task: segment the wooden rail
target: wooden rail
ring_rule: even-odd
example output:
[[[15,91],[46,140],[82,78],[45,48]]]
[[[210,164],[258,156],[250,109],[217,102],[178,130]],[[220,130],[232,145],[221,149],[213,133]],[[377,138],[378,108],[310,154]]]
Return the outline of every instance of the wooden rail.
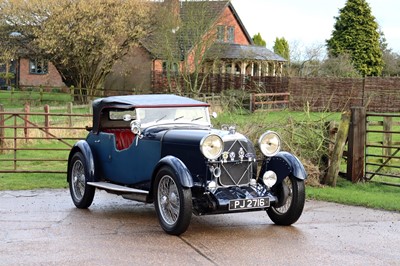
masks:
[[[289,101],[290,93],[288,92],[283,92],[281,93],[266,93],[250,94],[250,106],[249,108],[251,112],[253,112],[258,109],[279,110],[286,108],[289,108],[290,100]]]
[[[6,112],[1,104],[0,106],[0,173],[66,173],[65,163],[67,162],[68,153],[72,146],[76,141],[85,137],[84,133],[86,127],[78,124],[86,123],[85,125],[89,124],[92,114],[77,114],[72,112],[72,106],[67,107],[67,113],[51,113],[49,107],[45,105],[44,112],[30,112],[29,106],[25,106],[24,112]],[[58,169],[51,169],[53,165],[57,168],[56,162],[60,162],[62,166]],[[31,146],[34,142],[34,147]]]

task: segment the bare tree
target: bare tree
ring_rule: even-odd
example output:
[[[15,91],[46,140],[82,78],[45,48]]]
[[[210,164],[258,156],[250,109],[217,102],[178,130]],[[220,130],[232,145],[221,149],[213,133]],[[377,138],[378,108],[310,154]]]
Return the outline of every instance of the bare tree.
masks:
[[[324,60],[321,65],[320,70],[318,75],[320,76],[333,77],[347,77],[351,78],[356,77],[361,77],[361,74],[357,71],[352,63],[350,55],[346,54],[342,54],[336,57],[331,57],[327,59]]]
[[[214,45],[218,33],[215,23],[217,19],[221,19],[218,14],[221,9],[211,7],[217,5],[225,4],[224,2],[206,1],[181,1],[179,6],[163,5],[158,9],[160,15],[158,16],[163,19],[158,25],[157,29],[148,41],[146,41],[146,45],[159,59],[163,60],[170,90],[178,93],[182,93],[186,92],[198,94],[202,89],[208,75],[214,66],[208,62],[214,62],[218,57],[216,45]],[[182,85],[179,80],[183,80]]]
[[[16,52],[14,48],[9,48],[3,47],[0,52],[0,66],[4,64],[4,72],[0,72],[0,78],[4,79],[6,81],[6,85],[9,86],[11,85],[11,81],[14,77],[15,79],[15,74],[11,72],[11,66],[12,60],[14,60],[16,56]]]
[[[311,76],[317,76],[321,65],[321,63],[324,59],[326,54],[324,45],[319,43],[315,43],[310,46],[306,47],[299,42],[295,41],[290,44],[291,49],[290,50],[290,57],[291,59],[288,72],[289,76],[298,76],[302,77]]]

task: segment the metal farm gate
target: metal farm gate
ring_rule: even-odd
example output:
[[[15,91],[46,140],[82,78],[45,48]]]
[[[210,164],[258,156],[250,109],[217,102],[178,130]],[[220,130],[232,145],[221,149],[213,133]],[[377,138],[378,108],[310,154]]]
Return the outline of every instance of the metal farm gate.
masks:
[[[366,129],[365,144],[365,179],[389,185],[400,186],[400,114],[384,113],[369,113],[367,112],[365,116]]]

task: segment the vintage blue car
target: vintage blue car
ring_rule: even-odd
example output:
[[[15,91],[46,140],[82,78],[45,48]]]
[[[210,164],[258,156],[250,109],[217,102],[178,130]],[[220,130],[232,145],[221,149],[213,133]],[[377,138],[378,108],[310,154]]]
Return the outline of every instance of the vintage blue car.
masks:
[[[281,141],[279,135],[272,131],[266,131],[258,140],[259,159],[254,144],[245,136],[237,132],[234,127],[212,128],[207,103],[175,95],[132,95],[128,96],[116,96],[98,99],[93,102],[93,124],[86,139],[76,142],[69,154],[67,179],[73,203],[79,208],[88,208],[92,203],[96,188],[119,195],[127,199],[149,203],[153,203],[162,229],[169,234],[178,235],[186,231],[190,223],[192,213],[198,215],[265,210],[274,223],[280,225],[290,225],[298,220],[303,210],[305,199],[305,185],[306,173],[302,164],[293,154],[281,151]]]

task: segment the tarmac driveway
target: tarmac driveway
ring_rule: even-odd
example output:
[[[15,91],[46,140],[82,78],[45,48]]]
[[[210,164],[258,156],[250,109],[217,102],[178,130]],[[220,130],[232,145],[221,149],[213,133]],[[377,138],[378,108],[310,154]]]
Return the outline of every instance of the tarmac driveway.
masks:
[[[160,228],[153,206],[126,200],[102,191],[97,191],[94,202],[89,210],[80,210],[75,208],[67,190],[38,190],[36,191],[0,191],[0,265],[172,265],[304,265],[400,265],[400,213],[382,211],[315,201],[307,201],[303,214],[297,223],[288,227],[274,226],[264,211],[258,212],[197,217],[193,216],[191,224],[187,232],[179,237],[167,235]]]

